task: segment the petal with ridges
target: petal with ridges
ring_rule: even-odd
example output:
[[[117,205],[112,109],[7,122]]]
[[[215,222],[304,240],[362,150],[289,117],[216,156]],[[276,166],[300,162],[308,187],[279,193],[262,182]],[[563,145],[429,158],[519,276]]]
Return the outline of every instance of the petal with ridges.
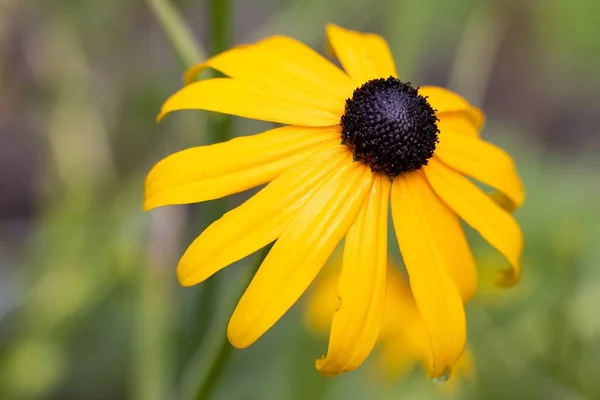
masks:
[[[503,285],[512,285],[518,281],[520,274],[520,260],[523,244],[522,234],[518,224],[511,215],[498,205],[467,178],[449,167],[434,157],[424,169],[427,177],[433,188],[443,201],[480,234],[488,242],[507,258],[511,266],[508,270],[503,271],[499,283]]]
[[[309,197],[316,191],[322,180],[327,178],[342,162],[351,163],[351,157],[345,146],[339,145],[318,153],[301,162],[284,173],[240,206],[230,211],[209,226],[188,248],[179,263],[177,271],[178,279],[183,286],[190,286],[203,281],[221,269],[267,245],[278,238]]]
[[[418,309],[428,333],[431,346],[431,358],[424,363],[429,377],[439,377],[448,372],[461,355],[466,341],[466,323],[463,305],[460,294],[446,264],[447,260],[441,252],[439,235],[434,233],[442,228],[439,223],[426,207],[436,202],[435,195],[420,170],[396,176],[392,188],[392,216],[400,250],[409,276],[410,284]],[[452,241],[453,237],[446,237],[445,240]]]
[[[369,80],[380,78],[397,77],[395,65],[387,43],[381,36],[374,34],[367,33],[367,34],[345,29],[333,24],[329,24],[326,29],[328,40],[337,57],[347,73],[355,81],[357,85],[361,85]]]
[[[438,127],[441,132],[449,131],[475,138],[479,138],[481,132],[482,126],[476,126],[469,117],[468,113],[456,111],[437,113],[438,121],[437,123]],[[502,193],[496,190],[492,193],[489,193],[490,198],[507,211],[511,213],[517,209],[515,203]],[[482,112],[481,115],[481,120],[483,124],[484,118]]]
[[[319,54],[299,41],[283,36],[272,36],[252,45],[239,46],[219,54],[202,63],[191,68],[186,72],[185,81],[189,85],[203,69],[210,68],[217,70],[230,77],[286,87],[290,90],[316,97],[315,101],[320,102],[323,98],[332,103],[337,103],[341,114],[344,109],[345,99],[352,95],[355,85],[343,71]]]
[[[484,120],[484,115],[478,108],[469,104],[468,101],[461,96],[447,89],[435,86],[422,86],[418,88],[419,94],[426,97],[431,106],[439,113],[459,112],[463,114],[473,123],[478,130],[483,126]]]
[[[441,261],[453,280],[461,295],[464,304],[468,302],[476,292],[477,286],[477,268],[465,234],[458,217],[435,193],[428,183],[422,172],[418,172],[422,179],[419,183],[423,180],[428,188],[427,194],[421,197],[421,206],[427,213],[427,218],[431,221],[430,232]]]
[[[254,342],[278,320],[297,300],[313,280],[321,268],[354,221],[372,185],[373,178],[369,168],[359,163],[353,162],[338,168],[313,194],[286,228],[267,256],[235,309],[228,326],[228,337],[232,345],[239,348],[245,348]]]
[[[390,179],[379,174],[375,179],[371,190],[356,220],[346,235],[342,268],[338,283],[337,295],[341,304],[333,316],[327,356],[316,361],[316,369],[327,377],[358,368],[371,352],[378,338],[383,316],[385,300],[387,257],[387,226]]]
[[[160,206],[171,204],[184,204],[210,200],[246,190],[271,181],[287,169],[312,154],[329,147],[336,147],[340,140],[340,127],[314,128],[287,126],[251,136],[235,138],[227,142],[187,149],[170,155],[155,165],[146,178],[144,209],[148,210]]]
[[[247,118],[301,126],[328,126],[339,125],[341,116],[338,104],[331,104],[325,99],[320,99],[310,95],[290,91],[275,85],[270,85],[259,82],[228,78],[214,78],[195,82],[181,89],[170,97],[163,105],[157,120],[161,120],[168,113],[180,110],[202,110],[218,112]]]
[[[524,202],[524,188],[516,170],[515,164],[511,157],[502,149],[486,141],[449,131],[441,131],[435,155],[446,164],[459,172],[470,176],[485,184],[501,192],[508,197],[517,208]]]

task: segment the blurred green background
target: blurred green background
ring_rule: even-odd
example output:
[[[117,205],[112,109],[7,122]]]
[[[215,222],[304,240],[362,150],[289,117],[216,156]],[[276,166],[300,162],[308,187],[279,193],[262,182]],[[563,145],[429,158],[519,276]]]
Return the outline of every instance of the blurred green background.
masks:
[[[472,235],[481,270],[480,293],[468,307],[469,345],[476,362],[476,379],[449,393],[426,379],[420,368],[392,383],[375,378],[369,360],[360,370],[335,378],[322,378],[313,367],[314,360],[326,352],[326,338],[311,337],[305,326],[301,303],[250,349],[233,351],[219,380],[206,376],[206,365],[212,358],[254,260],[244,260],[222,271],[201,286],[183,289],[176,283],[175,266],[186,245],[218,215],[247,198],[248,193],[230,197],[226,204],[211,202],[195,206],[168,207],[148,213],[141,212],[144,175],[156,161],[174,151],[213,141],[206,113],[178,113],[156,126],[154,119],[164,99],[180,87],[184,67],[148,4],[143,1],[0,0],[0,399],[145,399],[193,398],[199,382],[210,382],[214,399],[420,399],[443,398],[480,399],[600,399],[600,186],[598,153],[600,149],[600,2],[593,0],[483,1],[351,0],[239,0],[232,5],[231,43],[247,43],[272,34],[291,35],[323,51],[325,23],[334,22],[351,29],[379,32],[388,39],[402,80],[449,87],[484,109],[488,118],[483,137],[513,153],[527,189],[527,203],[516,213],[525,234],[522,283],[510,290],[493,289],[491,281],[499,259],[483,241]],[[211,12],[207,0],[175,1],[207,56],[210,52]],[[268,125],[234,118],[235,135],[257,133]]]

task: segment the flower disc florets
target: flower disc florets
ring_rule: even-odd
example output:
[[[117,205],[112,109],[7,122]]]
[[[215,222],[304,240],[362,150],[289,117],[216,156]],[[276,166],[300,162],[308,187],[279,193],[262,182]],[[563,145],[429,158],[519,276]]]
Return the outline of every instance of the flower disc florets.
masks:
[[[438,139],[437,117],[435,111],[424,97],[420,95],[414,87],[395,78],[391,77],[387,79],[375,79],[367,82],[354,91],[352,98],[346,101],[345,112],[341,119],[343,141],[352,150],[355,160],[368,164],[373,171],[382,173],[394,178],[401,173],[419,169],[427,163],[434,153]]]

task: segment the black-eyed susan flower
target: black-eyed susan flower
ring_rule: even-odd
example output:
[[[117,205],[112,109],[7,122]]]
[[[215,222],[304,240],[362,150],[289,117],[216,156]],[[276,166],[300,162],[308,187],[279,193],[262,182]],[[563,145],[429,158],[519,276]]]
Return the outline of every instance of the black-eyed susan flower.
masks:
[[[504,151],[478,138],[484,115],[460,96],[443,88],[427,86],[416,88],[398,79],[387,43],[378,35],[353,32],[331,25],[326,28],[329,42],[345,72],[306,46],[290,38],[277,36],[226,51],[191,69],[186,75],[187,84],[164,103],[159,118],[175,110],[200,109],[285,124],[266,132],[225,142],[181,151],[161,160],[147,175],[144,208],[208,201],[268,183],[262,190],[209,226],[187,249],[176,270],[181,285],[188,286],[202,282],[217,271],[275,241],[233,313],[228,328],[228,337],[233,346],[243,348],[253,343],[291,307],[310,284],[340,241],[345,237],[343,265],[338,284],[339,307],[333,319],[327,356],[317,361],[317,369],[328,376],[358,367],[371,351],[379,335],[386,291],[388,202],[391,208],[395,231],[410,279],[410,285],[432,349],[425,365],[431,377],[444,375],[462,354],[467,334],[463,302],[474,293],[476,282],[475,265],[458,217],[474,228],[509,261],[511,268],[502,276],[505,284],[518,280],[522,237],[516,220],[466,177],[470,176],[499,191],[516,207],[523,202],[523,190],[512,160]],[[214,68],[228,77],[194,81],[197,74],[205,68]]]
[[[410,288],[398,266],[388,261],[386,280],[386,295],[382,322],[374,361],[369,374],[375,383],[394,382],[401,378],[417,364],[426,363],[431,359],[431,347],[427,330],[418,310]],[[322,273],[308,296],[305,309],[306,322],[309,330],[318,335],[322,335],[330,330],[333,317],[339,306],[339,299],[337,295],[337,285],[341,268],[341,257],[332,257],[326,272]],[[465,380],[472,380],[475,374],[473,358],[466,348],[453,367],[452,374],[442,377],[448,384],[439,386],[444,392],[453,391]]]

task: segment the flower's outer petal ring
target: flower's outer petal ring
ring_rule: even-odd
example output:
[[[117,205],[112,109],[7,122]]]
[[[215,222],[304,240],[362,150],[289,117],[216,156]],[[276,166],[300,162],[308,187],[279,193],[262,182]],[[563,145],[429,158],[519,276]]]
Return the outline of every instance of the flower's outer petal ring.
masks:
[[[183,286],[190,286],[201,282],[228,265],[252,253],[278,238],[309,197],[318,187],[321,181],[331,174],[334,169],[344,162],[351,163],[351,157],[344,145],[337,145],[315,154],[285,172],[240,206],[228,212],[208,227],[188,248],[179,263],[177,271],[178,279]]]
[[[353,223],[372,185],[373,177],[370,169],[360,163],[350,162],[336,170],[311,196],[287,227],[267,256],[235,309],[228,326],[228,337],[232,345],[238,348],[245,348],[254,342],[278,320],[297,300],[313,280],[330,255]]]
[[[386,41],[379,35],[367,33],[367,34],[345,29],[333,24],[329,24],[326,29],[328,40],[338,59],[348,74],[355,82],[358,87],[370,80],[380,78],[397,77],[396,68],[390,50]]]
[[[484,123],[484,115],[480,109],[469,104],[468,101],[461,96],[445,88],[434,86],[422,86],[418,88],[419,94],[426,97],[429,103],[436,111],[441,120],[443,117],[443,113],[461,113],[470,120],[478,131],[480,131]]]
[[[252,188],[273,180],[284,171],[314,153],[329,147],[336,147],[340,140],[339,127],[314,128],[286,126],[251,136],[235,138],[227,142],[187,149],[170,155],[155,165],[146,178],[144,209],[148,210],[160,206],[172,204],[185,204],[211,200]]]
[[[338,105],[328,108],[323,107],[311,96],[296,92],[292,92],[276,85],[269,85],[264,83],[230,78],[215,78],[195,82],[181,89],[170,97],[163,105],[157,120],[159,121],[168,113],[179,110],[206,110],[253,119],[300,126],[331,126],[339,124],[341,116]]]
[[[272,36],[252,45],[239,46],[219,54],[202,63],[190,68],[186,73],[185,80],[188,85],[195,80],[198,73],[207,68],[215,69],[230,77],[284,87],[291,92],[297,91],[305,96],[313,96],[316,103],[321,104],[326,101],[325,106],[337,110],[341,115],[344,111],[345,100],[352,95],[355,85],[343,71],[319,54],[299,41],[283,36]]]
[[[392,215],[398,242],[410,280],[410,285],[420,314],[426,327],[431,345],[432,357],[424,363],[429,377],[439,377],[449,372],[462,353],[466,342],[466,321],[461,297],[446,264],[447,260],[440,251],[440,237],[435,232],[442,228],[431,212],[426,207],[439,202],[421,171],[416,171],[397,176],[392,186]],[[446,237],[445,241],[452,241],[452,237]]]
[[[523,238],[519,225],[510,214],[498,205],[467,178],[449,167],[434,157],[424,169],[429,182],[441,199],[463,219],[468,224],[481,234],[481,236],[506,257],[510,264],[511,268],[502,272],[502,277],[498,283],[502,285],[514,285],[520,278],[520,260],[523,244]]]
[[[492,144],[479,139],[449,131],[441,131],[435,155],[446,164],[459,172],[470,176],[483,183],[488,185],[504,194],[514,204],[514,208],[520,207],[524,200],[524,188],[516,170],[515,164],[511,157],[503,150]]]
[[[386,176],[376,175],[373,186],[356,219],[346,236],[342,268],[338,283],[337,294],[340,304],[333,317],[327,356],[316,361],[316,369],[324,375],[331,376],[358,368],[371,352],[378,338],[383,316],[385,301],[387,258],[387,227],[390,180]]]

